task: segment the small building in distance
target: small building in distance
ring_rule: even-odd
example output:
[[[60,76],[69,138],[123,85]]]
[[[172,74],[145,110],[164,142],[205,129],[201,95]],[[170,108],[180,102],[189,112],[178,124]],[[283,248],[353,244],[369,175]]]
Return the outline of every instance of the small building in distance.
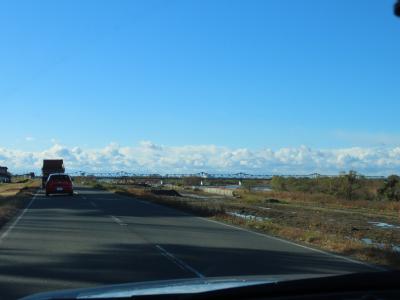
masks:
[[[0,183],[10,183],[11,181],[11,175],[8,171],[8,168],[3,166],[0,166]]]

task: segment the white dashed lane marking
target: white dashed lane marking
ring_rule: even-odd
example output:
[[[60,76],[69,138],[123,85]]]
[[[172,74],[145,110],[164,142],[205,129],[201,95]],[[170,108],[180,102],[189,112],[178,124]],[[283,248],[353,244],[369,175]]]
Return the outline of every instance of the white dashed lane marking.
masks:
[[[115,222],[120,225],[122,226],[126,226],[129,224],[125,223],[117,217],[113,216],[110,216],[114,221]]]

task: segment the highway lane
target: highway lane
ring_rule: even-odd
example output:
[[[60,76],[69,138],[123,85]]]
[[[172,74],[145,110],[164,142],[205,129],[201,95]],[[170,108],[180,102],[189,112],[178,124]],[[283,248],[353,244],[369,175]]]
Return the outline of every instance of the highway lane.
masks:
[[[30,206],[23,214],[5,227],[0,234],[0,297],[6,299],[12,299],[38,292],[60,289],[86,287],[108,284],[153,280],[200,277],[233,276],[271,276],[275,278],[292,274],[334,274],[375,270],[368,266],[273,238],[185,214],[176,210],[144,201],[103,191],[80,188],[74,197],[64,196],[45,197],[40,191]]]

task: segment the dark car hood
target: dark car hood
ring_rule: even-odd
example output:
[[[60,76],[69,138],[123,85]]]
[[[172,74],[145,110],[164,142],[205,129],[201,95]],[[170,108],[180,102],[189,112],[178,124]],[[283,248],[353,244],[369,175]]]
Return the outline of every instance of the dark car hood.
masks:
[[[283,281],[302,278],[319,277],[322,275],[313,274],[312,276],[308,275],[297,276],[249,277],[241,277],[193,279],[166,280],[162,281],[155,281],[132,283],[114,285],[110,285],[92,288],[79,289],[40,293],[23,298],[23,300],[38,300],[61,299],[92,299],[115,298],[120,298],[136,296],[157,295],[182,294],[192,294],[208,292],[232,288],[250,286],[264,284],[272,284]],[[321,276],[328,276],[326,274]]]
[[[237,287],[249,286],[276,282],[273,280],[249,279],[250,280],[240,279],[190,279],[188,280],[176,280],[158,281],[124,284],[105,286],[93,288],[61,291],[37,294],[23,298],[25,300],[70,299],[95,299],[140,296],[151,295],[184,294],[200,293]]]

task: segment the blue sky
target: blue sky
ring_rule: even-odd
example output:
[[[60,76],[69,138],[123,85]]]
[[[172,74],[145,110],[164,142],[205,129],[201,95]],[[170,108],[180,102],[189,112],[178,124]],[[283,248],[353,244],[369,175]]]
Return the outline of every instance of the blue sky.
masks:
[[[400,145],[399,109],[400,37],[400,20],[392,15],[393,0],[231,1],[1,1],[0,9],[0,107],[3,124],[8,124],[1,131],[0,147],[19,151],[43,151],[56,143],[67,147],[100,148],[113,143],[133,148],[143,140],[170,147],[190,145],[215,145],[223,147],[256,149],[306,146],[317,149],[333,149],[351,147],[396,147]]]

